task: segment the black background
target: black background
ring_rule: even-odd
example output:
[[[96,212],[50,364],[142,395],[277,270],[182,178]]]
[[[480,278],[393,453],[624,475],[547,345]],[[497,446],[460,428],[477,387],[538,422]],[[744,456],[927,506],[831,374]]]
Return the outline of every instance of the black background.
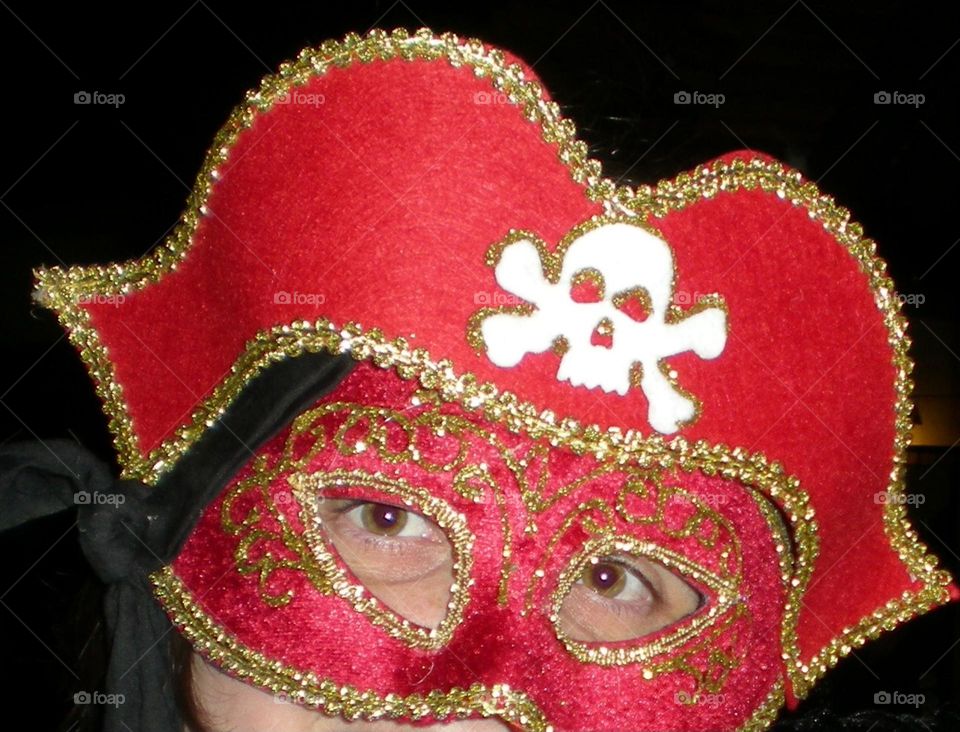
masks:
[[[531,63],[612,177],[653,183],[729,150],[750,147],[789,162],[848,208],[877,242],[901,293],[922,293],[924,304],[905,308],[913,330],[927,345],[916,353],[918,383],[957,384],[956,276],[960,254],[956,214],[960,156],[958,100],[960,16],[946,4],[785,2],[751,4],[575,2],[567,4],[479,4],[438,7],[411,2],[352,2],[335,9],[320,3],[163,3],[89,7],[84,4],[0,3],[0,66],[3,72],[3,137],[0,171],[0,266],[4,357],[0,366],[0,441],[68,436],[109,457],[110,438],[85,371],[53,317],[30,304],[31,269],[40,265],[99,263],[140,256],[165,237],[176,221],[212,136],[247,89],[302,47],[371,27],[449,30],[512,50]],[[0,628],[5,706],[29,710],[33,729],[50,729],[72,704],[77,646],[86,638],[76,596],[89,579],[68,520],[52,519],[0,539]],[[929,712],[956,696],[960,680],[960,612],[953,606],[916,621],[847,658],[816,690],[812,702],[841,710],[873,709],[877,690],[925,694],[924,706],[894,709],[905,714]],[[950,569],[958,571],[957,451],[948,444],[913,450],[910,488],[928,499],[915,516],[919,533]],[[674,105],[677,91],[722,93],[721,107]],[[80,91],[124,94],[125,102],[118,107],[74,104]],[[922,106],[876,105],[873,96],[882,91],[925,95]]]

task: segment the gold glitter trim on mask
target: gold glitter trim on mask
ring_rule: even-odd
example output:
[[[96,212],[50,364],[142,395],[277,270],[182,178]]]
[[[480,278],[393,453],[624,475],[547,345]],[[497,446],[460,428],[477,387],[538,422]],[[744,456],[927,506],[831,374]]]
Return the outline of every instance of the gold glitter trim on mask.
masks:
[[[778,681],[770,691],[762,704],[753,711],[750,717],[744,725],[738,728],[736,732],[762,732],[772,726],[785,702],[784,682]]]
[[[786,588],[789,592],[789,579],[795,576],[795,562],[797,558],[794,548],[793,538],[783,516],[779,512],[775,504],[770,501],[761,493],[754,490],[749,490],[767,524],[774,539],[774,547],[777,554],[782,577]]]
[[[430,473],[451,473],[453,490],[470,500],[482,500],[484,491],[490,491],[499,514],[503,545],[499,596],[501,604],[506,604],[509,577],[514,568],[512,560],[513,540],[503,489],[488,473],[487,465],[467,463],[469,445],[466,438],[471,437],[494,447],[523,490],[522,467],[509,451],[494,435],[461,416],[442,412],[438,401],[427,396],[427,392],[421,391],[420,396],[432,407],[412,415],[402,411],[347,402],[335,402],[321,405],[302,414],[294,420],[285,453],[290,454],[298,439],[306,434],[317,441],[299,463],[305,467],[316,453],[326,445],[326,439],[318,422],[327,416],[339,414],[346,415],[345,421],[330,438],[341,455],[350,456],[367,449],[375,450],[381,459],[391,464],[408,463],[413,464]],[[457,443],[456,454],[445,463],[433,463],[419,444],[418,428],[425,428],[438,438],[447,438]],[[402,433],[405,439],[403,446],[389,444],[388,432],[391,428]],[[361,446],[346,437],[355,428],[366,429]],[[467,583],[461,579],[457,581],[461,591],[466,593]]]
[[[801,598],[807,586],[817,552],[816,524],[808,498],[796,478],[785,473],[779,463],[769,462],[765,456],[702,441],[691,443],[679,436],[668,441],[658,436],[644,437],[611,429],[604,433],[595,427],[580,428],[573,420],[556,420],[550,412],[537,413],[532,406],[518,403],[511,393],[499,393],[492,385],[480,384],[469,374],[458,378],[449,362],[432,362],[425,350],[410,351],[403,338],[388,343],[378,331],[364,332],[354,324],[340,330],[324,320],[313,324],[305,321],[275,328],[263,334],[246,352],[252,363],[243,363],[219,388],[240,390],[246,381],[240,374],[254,373],[274,359],[277,352],[291,357],[303,352],[324,349],[334,353],[349,352],[359,360],[369,360],[382,368],[394,368],[402,378],[415,379],[440,402],[453,402],[488,419],[536,439],[545,439],[553,446],[561,445],[578,454],[592,453],[599,460],[628,463],[641,469],[658,468],[701,472],[756,488],[783,509],[793,533],[797,557],[794,574],[784,580],[790,584],[783,629],[783,653],[788,657],[787,670],[796,685],[803,679],[795,673],[801,666],[796,638],[796,626]],[[542,487],[524,492],[529,509],[536,513],[573,489],[568,486],[555,496],[544,495]],[[240,381],[234,386],[230,381],[234,374]]]
[[[599,476],[616,470],[624,473],[624,481],[614,500],[615,509],[602,499],[596,498],[580,504],[568,514],[550,541],[527,589],[525,612],[532,610],[535,581],[545,575],[544,567],[555,546],[576,522],[592,536],[561,573],[551,598],[551,620],[558,638],[572,655],[582,662],[610,666],[642,663],[644,678],[652,678],[663,673],[680,671],[690,675],[698,692],[705,683],[713,693],[720,689],[720,683],[742,660],[718,652],[710,656],[708,669],[700,669],[691,659],[703,647],[702,643],[692,644],[667,658],[659,658],[685,645],[694,637],[708,632],[712,639],[747,611],[741,602],[742,558],[740,543],[732,525],[720,514],[680,487],[663,484],[659,471],[630,468],[613,461],[613,466],[603,467],[566,486],[549,498],[548,505]],[[622,642],[615,647],[585,643],[572,638],[561,628],[561,610],[567,596],[589,562],[603,555],[619,552],[648,557],[669,568],[677,569],[715,592],[708,609],[669,625],[670,631],[650,642],[641,635],[630,643]],[[616,533],[616,517],[630,524],[653,525],[670,538],[694,538],[703,548],[714,550],[725,570],[718,574],[683,556],[656,543],[656,535],[644,541]],[[678,498],[693,504],[697,510],[678,527],[669,527],[664,519],[666,506]],[[782,647],[796,649],[790,612],[786,609],[781,639]],[[627,507],[627,500],[631,496],[652,501],[655,510],[638,512]],[[780,577],[787,587],[796,576],[791,573]],[[593,512],[603,518],[602,525],[587,512]],[[722,630],[711,630],[719,621]],[[703,535],[703,529],[712,527],[713,531]]]
[[[227,492],[221,512],[224,531],[239,538],[235,563],[242,574],[260,573],[260,596],[269,604],[285,604],[293,598],[291,589],[279,596],[263,592],[272,573],[279,568],[302,571],[322,593],[337,594],[393,636],[415,647],[436,650],[449,642],[468,600],[469,572],[457,570],[450,615],[435,633],[415,628],[363,595],[362,586],[350,583],[321,536],[302,536],[289,525],[270,487],[286,475],[302,512],[301,523],[308,528],[317,523],[308,515],[313,495],[321,486],[354,484],[388,490],[409,501],[417,490],[405,483],[406,491],[390,479],[360,471],[317,472],[313,466],[321,451],[331,449],[347,457],[370,451],[389,464],[410,463],[430,473],[450,473],[453,491],[470,501],[481,501],[488,491],[493,497],[504,530],[499,601],[505,605],[510,574],[515,569],[512,558],[512,534],[503,495],[505,488],[492,478],[487,463],[471,460],[468,440],[495,452],[515,481],[526,512],[526,531],[537,531],[537,517],[595,481],[617,475],[623,482],[609,503],[599,497],[580,504],[567,515],[548,542],[529,580],[523,615],[533,610],[533,594],[556,544],[577,521],[592,534],[602,540],[615,535],[617,519],[629,524],[655,526],[666,536],[676,539],[693,539],[716,556],[719,575],[673,552],[647,547],[645,553],[685,572],[716,593],[709,609],[656,642],[635,644],[627,653],[593,650],[569,640],[558,627],[558,637],[578,660],[606,665],[645,662],[648,675],[679,671],[689,674],[699,689],[704,680],[724,678],[740,661],[720,654],[711,661],[717,668],[701,669],[690,658],[703,645],[695,643],[676,657],[659,658],[721,621],[725,628],[731,621],[727,612],[739,598],[743,554],[734,528],[724,516],[690,493],[663,480],[660,467],[717,474],[716,466],[668,453],[651,457],[610,455],[598,467],[548,493],[548,448],[542,440],[520,455],[492,432],[465,416],[444,410],[440,396],[422,388],[412,398],[413,409],[402,410],[342,401],[319,404],[295,418],[278,458],[257,457],[252,472]],[[796,483],[757,480],[756,461],[752,479],[783,505],[802,541],[797,560],[810,567],[817,549],[805,496]],[[784,608],[781,643],[787,658],[797,658],[794,613],[808,576],[781,562],[789,571],[780,578],[793,591]],[[666,507],[679,498],[697,509],[676,527],[666,524]],[[453,512],[444,502],[439,510],[428,506],[430,495],[421,491],[415,502],[446,529],[463,517],[439,522],[441,512]],[[448,530],[459,557],[469,558],[473,538],[464,524],[461,535]],[[445,442],[443,462],[434,462],[421,438],[422,430]],[[565,592],[562,578],[553,598],[552,622],[556,622]],[[246,514],[238,518],[235,506],[251,492],[261,496],[256,506],[245,500]],[[678,438],[668,447],[682,454],[688,447]],[[263,504],[279,529],[263,524]],[[626,536],[618,541],[629,550],[640,542]],[[586,515],[593,508],[601,514],[596,518]],[[274,552],[271,543],[288,551]]]
[[[239,538],[234,557],[240,574],[258,574],[260,599],[272,606],[286,605],[293,597],[293,589],[276,595],[276,581],[269,582],[278,568],[302,572],[321,593],[338,595],[390,635],[418,649],[435,650],[445,646],[460,622],[468,600],[474,538],[466,525],[464,517],[440,499],[404,481],[359,470],[315,471],[310,465],[319,452],[330,446],[346,457],[370,450],[389,464],[409,462],[429,472],[452,472],[454,483],[476,479],[479,467],[466,464],[467,446],[462,434],[469,422],[431,408],[413,416],[391,409],[334,401],[317,406],[294,419],[280,456],[274,460],[263,455],[255,459],[251,473],[227,491],[221,509],[221,525],[226,533]],[[362,486],[399,497],[405,504],[414,504],[446,533],[453,549],[453,575],[447,612],[438,628],[424,629],[399,616],[376,597],[365,595],[365,587],[348,579],[349,566],[341,567],[335,547],[329,548],[314,505],[317,493],[330,486]],[[434,463],[420,450],[418,428],[428,428],[435,436],[449,435],[456,443],[456,454],[444,464]],[[297,532],[277,504],[285,495],[274,496],[270,486],[284,478],[293,489],[304,531]],[[504,527],[504,558],[508,560],[512,541],[500,488],[490,483]],[[404,437],[404,444],[390,444],[389,431]],[[505,564],[502,582],[503,593],[512,564]],[[344,418],[337,428],[323,421],[330,417]],[[237,505],[248,506],[240,517]],[[251,495],[258,499],[254,505],[248,501]]]
[[[727,539],[724,559],[729,560],[732,550],[734,567],[729,577],[724,577],[725,581],[733,580],[739,586],[742,558],[739,541],[732,525],[719,513],[682,488],[663,484],[661,471],[622,464],[618,459],[613,459],[564,486],[548,497],[541,487],[524,498],[529,510],[542,512],[560,500],[593,481],[616,472],[622,474],[623,481],[612,504],[598,497],[582,503],[569,512],[551,539],[526,592],[525,609],[529,611],[533,606],[533,596],[537,580],[545,574],[545,567],[554,547],[574,524],[579,524],[589,535],[609,535],[614,533],[618,520],[635,525],[653,525],[666,536],[673,539],[686,539],[693,536],[704,549],[714,549],[722,532]],[[667,505],[676,498],[694,506],[697,510],[678,528],[670,528],[664,519]],[[640,515],[628,509],[628,498],[649,499],[652,486],[655,511]],[[706,525],[712,525],[715,531],[707,538],[695,533]],[[587,512],[595,512],[605,520],[603,525]],[[671,458],[660,461],[663,466],[671,465]]]
[[[375,330],[373,342],[353,347],[347,331],[342,339],[324,332],[330,324],[293,323],[256,334],[222,383],[209,394],[180,429],[144,458],[109,356],[81,303],[91,297],[129,294],[163,278],[188,254],[194,233],[219,172],[237,138],[260,114],[313,76],[379,58],[424,59],[469,66],[517,104],[522,114],[534,123],[590,199],[609,208],[659,217],[727,191],[762,189],[803,210],[850,253],[868,280],[892,346],[896,397],[893,460],[883,512],[885,534],[910,575],[924,586],[919,590],[905,592],[839,634],[809,661],[787,660],[796,695],[802,697],[819,677],[853,649],[882,632],[948,601],[948,577],[911,527],[901,498],[911,424],[912,364],[901,305],[874,245],[850,215],[796,171],[760,158],[704,165],[653,186],[619,187],[602,177],[600,164],[587,158],[587,145],[577,139],[574,123],[562,118],[557,103],[545,100],[537,83],[527,80],[518,64],[507,65],[501,51],[448,34],[437,36],[425,29],[415,32],[373,30],[364,37],[353,35],[303,51],[295,62],[282,64],[278,73],[267,76],[230,115],[207,154],[178,226],[162,246],[143,259],[112,265],[37,270],[34,298],[55,311],[86,365],[104,405],[124,476],[154,484],[226,409],[246,383],[271,361],[331,345],[395,370],[403,377],[431,383],[447,400],[462,400],[513,430],[522,430],[579,453],[651,453],[637,434],[564,420],[466,374],[456,375],[448,362],[433,363],[424,350],[410,351],[402,338],[389,343]],[[734,451],[717,445],[714,459],[727,470],[740,458],[724,463]],[[653,453],[662,450],[665,443],[657,435],[648,439]],[[387,354],[393,349],[406,355],[401,360]],[[798,576],[811,570],[799,564]]]

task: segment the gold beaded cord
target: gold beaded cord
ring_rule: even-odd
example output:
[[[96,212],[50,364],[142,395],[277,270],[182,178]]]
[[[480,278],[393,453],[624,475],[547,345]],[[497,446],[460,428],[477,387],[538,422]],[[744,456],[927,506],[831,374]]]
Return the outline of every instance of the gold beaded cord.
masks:
[[[449,362],[434,359],[423,349],[412,350],[401,336],[390,340],[379,331],[348,323],[294,321],[258,333],[238,357],[229,375],[201,402],[176,433],[147,455],[141,454],[134,425],[108,354],[82,304],[90,296],[124,295],[142,289],[168,274],[189,254],[193,236],[221,167],[241,133],[289,92],[314,77],[373,60],[426,60],[468,67],[516,105],[519,113],[536,125],[589,199],[603,203],[605,209],[658,218],[724,192],[760,189],[806,211],[853,257],[868,281],[885,326],[895,369],[895,437],[892,447],[893,463],[886,491],[893,497],[882,506],[885,536],[920,589],[907,591],[843,630],[811,658],[786,661],[798,697],[840,659],[876,635],[948,601],[948,577],[911,527],[901,499],[911,423],[912,364],[906,322],[884,263],[876,254],[876,247],[846,211],[796,171],[764,159],[741,159],[702,166],[651,186],[619,186],[603,176],[600,163],[588,158],[587,144],[577,139],[575,124],[561,116],[558,104],[545,99],[537,82],[526,78],[520,65],[507,63],[503,52],[454,35],[398,29],[391,32],[375,30],[306,49],[261,82],[230,115],[209,149],[178,225],[160,247],[141,259],[103,266],[55,267],[36,271],[35,300],[55,311],[85,363],[104,405],[124,476],[155,484],[223,412],[252,378],[273,361],[311,351],[347,352],[420,383],[446,401],[456,402],[514,430],[578,453],[621,454],[637,461],[668,453],[697,461],[720,475],[774,471],[780,467],[762,455],[748,455],[740,448],[642,436],[559,418],[468,374],[457,374]],[[222,629],[215,628],[167,569],[155,575],[158,596],[190,638],[230,669],[270,689],[292,681],[271,662],[235,644]],[[511,689],[467,690],[438,704],[450,706],[478,696],[472,708],[514,721],[524,718],[527,729],[549,729],[530,701]],[[373,704],[381,715],[401,708],[415,717],[428,701],[374,700],[364,691],[342,695],[328,683],[313,679],[307,686],[327,700],[327,710],[350,715]],[[776,689],[743,729],[762,729],[771,723],[783,699],[783,689]]]

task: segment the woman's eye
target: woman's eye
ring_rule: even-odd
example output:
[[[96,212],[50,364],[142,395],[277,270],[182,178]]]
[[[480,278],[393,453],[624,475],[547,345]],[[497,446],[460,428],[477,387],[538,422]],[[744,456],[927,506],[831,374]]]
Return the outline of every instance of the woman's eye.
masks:
[[[582,641],[619,641],[639,638],[667,627],[694,613],[702,606],[704,599],[700,592],[673,571],[662,564],[642,557],[616,555],[596,558],[587,563],[563,600],[559,614],[560,628],[572,639]]]
[[[366,502],[358,505],[345,512],[345,516],[357,526],[373,534],[392,537],[418,537],[425,538],[430,535],[432,527],[423,517],[413,512],[388,504]]]
[[[653,601],[653,596],[644,579],[638,576],[637,572],[616,562],[606,561],[597,561],[588,564],[578,581],[595,592],[607,598],[616,599],[623,601]]]
[[[396,613],[420,626],[434,628],[441,623],[448,609],[453,581],[453,550],[445,532],[431,519],[415,511],[392,504],[343,498],[324,497],[315,504],[317,516],[329,546],[369,592]]]

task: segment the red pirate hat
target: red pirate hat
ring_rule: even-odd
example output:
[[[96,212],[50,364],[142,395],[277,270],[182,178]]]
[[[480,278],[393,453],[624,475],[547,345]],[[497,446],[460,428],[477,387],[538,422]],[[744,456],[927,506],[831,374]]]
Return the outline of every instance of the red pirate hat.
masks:
[[[125,474],[154,483],[188,450],[253,377],[275,360],[317,350],[350,354],[391,378],[427,390],[471,419],[597,462],[613,456],[738,482],[762,493],[781,511],[793,534],[779,550],[785,579],[783,654],[788,693],[800,698],[826,670],[868,638],[947,601],[949,581],[905,519],[903,476],[910,424],[911,364],[904,318],[883,261],[847,211],[783,164],[753,152],[733,153],[653,186],[630,187],[608,180],[526,65],[500,51],[448,35],[373,32],[306,50],[247,96],[215,138],[177,230],[149,257],[112,266],[39,271],[38,299],[58,312],[103,397]],[[763,723],[770,710],[747,707],[739,715]]]

